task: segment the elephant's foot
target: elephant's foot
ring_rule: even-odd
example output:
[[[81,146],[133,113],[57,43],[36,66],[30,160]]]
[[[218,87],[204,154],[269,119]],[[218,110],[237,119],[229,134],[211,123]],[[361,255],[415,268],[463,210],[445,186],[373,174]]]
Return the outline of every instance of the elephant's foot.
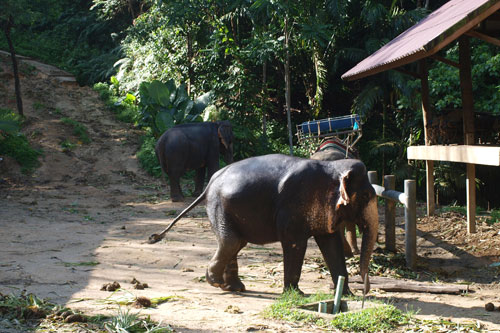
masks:
[[[171,195],[171,198],[172,202],[182,202],[184,201],[184,197],[181,195]]]
[[[346,258],[350,258],[354,256],[353,251],[352,252],[351,248],[347,242],[344,242],[344,246],[343,247],[344,251],[344,255]],[[359,251],[358,252],[359,254]]]
[[[224,282],[226,283],[222,286],[221,285],[221,289],[225,291],[242,292],[246,291],[246,287],[245,286],[241,281],[240,279],[239,279],[228,282]]]
[[[302,296],[306,295],[299,289],[298,285],[290,285],[286,286],[286,284],[283,289],[283,294],[290,291],[294,291],[298,293]]]
[[[223,277],[221,276],[218,277],[213,274],[210,273],[208,269],[207,268],[206,275],[206,279],[209,284],[213,286],[218,288],[222,288],[225,284]]]

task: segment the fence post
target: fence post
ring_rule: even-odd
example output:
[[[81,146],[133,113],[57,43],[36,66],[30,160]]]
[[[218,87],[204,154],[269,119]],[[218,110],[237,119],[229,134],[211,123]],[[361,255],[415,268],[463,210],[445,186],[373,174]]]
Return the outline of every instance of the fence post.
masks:
[[[416,196],[416,180],[404,180],[404,192],[406,196],[407,201],[405,205],[405,243],[406,263],[407,267],[411,269],[415,269],[416,263]]]
[[[368,178],[370,183],[373,184],[378,184],[377,179],[377,171],[368,171]]]
[[[396,202],[392,200],[385,200],[385,244],[386,250],[396,253],[395,222],[395,212]],[[395,190],[395,175],[384,175],[384,186],[385,190]]]
[[[368,178],[370,183],[373,184],[377,185],[378,184],[377,177],[378,179],[377,171],[369,171],[367,172]],[[376,242],[379,243],[379,238],[380,234],[378,230],[377,231],[377,238]],[[377,211],[378,209],[378,199],[377,201]]]

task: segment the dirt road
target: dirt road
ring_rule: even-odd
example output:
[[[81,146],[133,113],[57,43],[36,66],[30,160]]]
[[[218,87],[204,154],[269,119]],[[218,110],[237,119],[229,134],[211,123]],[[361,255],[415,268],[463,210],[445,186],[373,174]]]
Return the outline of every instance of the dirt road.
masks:
[[[146,243],[148,235],[163,229],[170,220],[189,203],[171,203],[165,183],[149,176],[139,167],[136,155],[141,132],[127,124],[118,122],[90,88],[78,86],[50,67],[31,62],[21,80],[28,123],[23,130],[34,144],[43,150],[40,167],[31,176],[23,175],[12,160],[5,158],[0,165],[0,292],[6,294],[25,290],[52,301],[93,314],[101,313],[116,314],[118,301],[137,296],[155,297],[170,297],[169,301],[154,309],[133,310],[173,326],[178,332],[228,332],[261,330],[273,332],[316,331],[315,327],[296,327],[291,324],[262,318],[261,312],[280,295],[282,288],[282,259],[280,245],[248,246],[240,254],[240,273],[249,291],[244,293],[229,293],[209,286],[204,279],[207,264],[216,249],[216,242],[202,205],[198,207],[176,225],[164,241],[151,245]],[[420,233],[418,244],[423,265],[436,265],[454,281],[463,280],[471,282],[474,293],[459,296],[372,291],[372,296],[381,299],[390,299],[399,308],[420,310],[417,316],[424,318],[451,318],[456,321],[480,321],[485,329],[500,330],[500,312],[484,312],[484,304],[490,300],[500,306],[498,272],[487,268],[496,257],[484,258],[451,250],[427,234]],[[321,256],[315,244],[310,243],[301,281],[301,290],[310,294],[320,291],[328,292],[331,280],[318,263]],[[6,58],[0,56],[4,84],[0,88],[0,107],[16,108]],[[73,119],[87,126],[91,139],[89,144],[80,143],[69,127],[60,121],[64,116]],[[114,281],[121,283],[122,291],[112,293],[100,290],[102,285]],[[130,282],[134,277],[150,287],[137,291]],[[75,144],[69,151],[60,144],[66,140]],[[444,274],[435,268],[435,279],[443,279]],[[400,227],[397,235],[403,235]]]

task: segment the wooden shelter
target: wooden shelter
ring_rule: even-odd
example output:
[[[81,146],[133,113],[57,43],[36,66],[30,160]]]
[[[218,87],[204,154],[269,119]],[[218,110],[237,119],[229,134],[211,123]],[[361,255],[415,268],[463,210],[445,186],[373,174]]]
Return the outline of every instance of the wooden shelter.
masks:
[[[476,194],[475,189],[475,164],[500,166],[500,147],[476,145],[475,137],[470,48],[470,37],[477,38],[500,47],[500,39],[494,37],[500,34],[500,0],[451,0],[444,5],[398,36],[343,75],[343,79],[352,80],[370,76],[391,69],[398,70],[411,75],[421,80],[422,109],[425,138],[425,146],[413,146],[408,148],[408,159],[426,160],[427,198],[427,214],[433,216],[435,208],[434,181],[434,161],[445,161],[467,163],[467,178],[466,182],[468,233],[475,233]],[[459,69],[462,101],[462,116],[464,145],[434,145],[429,135],[429,125],[432,118],[432,110],[429,99],[428,68],[427,62],[429,58],[446,63]],[[457,39],[459,46],[459,63],[455,62],[437,54],[438,52]],[[419,73],[406,71],[403,66],[418,61]]]

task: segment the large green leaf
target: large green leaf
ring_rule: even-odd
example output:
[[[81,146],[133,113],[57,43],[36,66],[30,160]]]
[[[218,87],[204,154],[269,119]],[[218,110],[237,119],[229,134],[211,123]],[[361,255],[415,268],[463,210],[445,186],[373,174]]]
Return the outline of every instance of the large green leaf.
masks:
[[[171,104],[170,101],[170,92],[168,86],[163,83],[157,80],[153,80],[149,86],[148,92],[151,97],[151,99],[155,101],[157,104],[162,106],[167,107]]]
[[[208,92],[200,96],[195,100],[191,114],[195,115],[200,114],[202,113],[205,108],[213,102],[213,94],[212,92]]]
[[[150,83],[145,81],[140,84],[139,88],[140,100],[141,104],[146,105],[151,104],[149,90]]]
[[[164,132],[175,125],[174,120],[172,116],[169,112],[163,111],[165,112],[159,112],[155,119],[155,124],[160,134]]]
[[[175,83],[173,79],[170,80],[165,83],[165,84],[169,92],[169,100],[170,104],[174,104],[174,102],[176,98],[177,93],[177,89]]]
[[[177,107],[182,103],[187,100],[189,100],[189,97],[187,93],[186,86],[183,84],[182,84],[177,88],[177,92],[176,97],[174,103],[175,106]]]
[[[178,105],[177,108],[180,113],[181,110],[183,114],[183,118],[182,118],[183,120],[185,116],[191,113],[192,110],[194,105],[194,102],[189,99],[187,99]]]

